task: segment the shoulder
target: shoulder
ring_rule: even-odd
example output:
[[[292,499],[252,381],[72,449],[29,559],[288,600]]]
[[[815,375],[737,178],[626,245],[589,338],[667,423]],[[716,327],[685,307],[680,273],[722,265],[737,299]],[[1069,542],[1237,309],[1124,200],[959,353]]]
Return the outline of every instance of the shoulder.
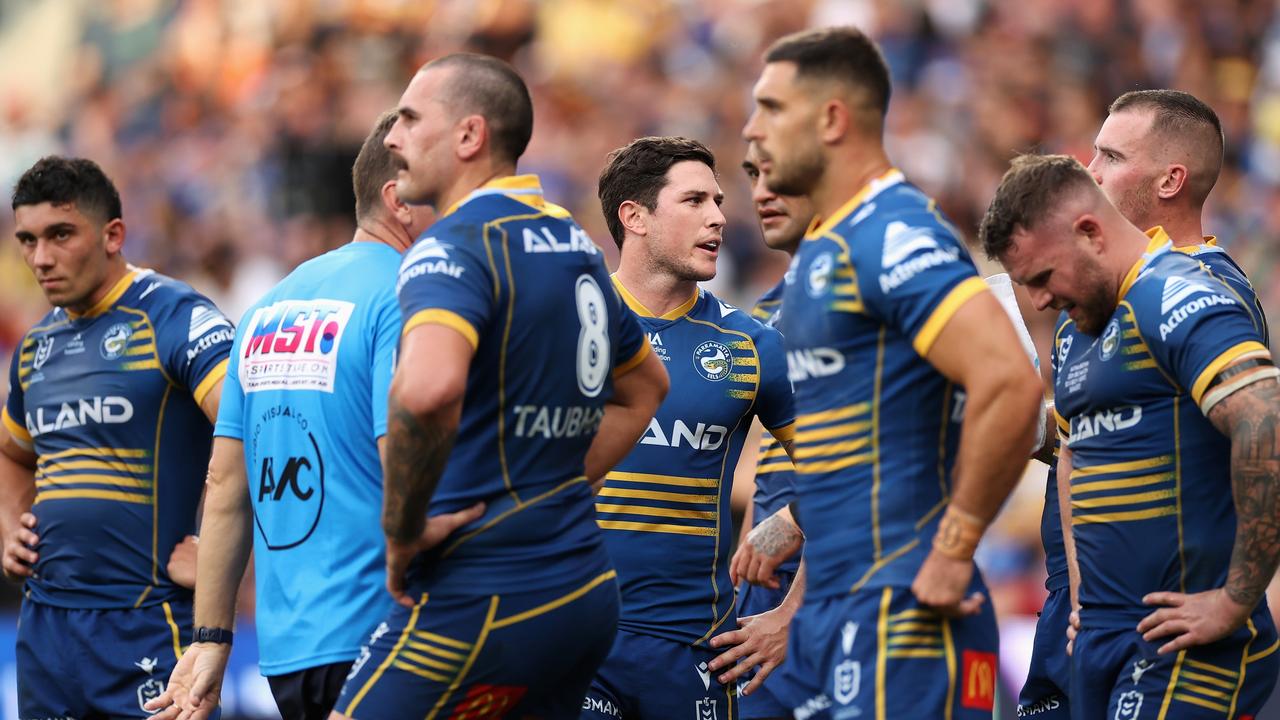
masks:
[[[855,263],[866,265],[863,269],[890,272],[912,257],[925,256],[932,262],[941,263],[963,259],[968,261],[968,253],[957,231],[938,210],[934,201],[912,185],[903,182],[885,191],[876,197],[846,223],[850,234],[857,236],[857,245],[867,248],[867,252],[855,253]]]
[[[740,308],[727,303],[708,291],[702,289],[703,297],[702,306],[695,319],[706,321],[732,334],[746,335],[757,346],[770,343],[782,344],[782,336],[778,331]]]
[[[141,270],[129,292],[122,300],[123,305],[132,306],[147,313],[154,321],[179,323],[188,321],[193,337],[219,325],[230,325],[223,314],[210,299],[197,291],[187,283],[149,270]]]
[[[1146,335],[1155,330],[1162,340],[1187,318],[1211,306],[1239,305],[1238,301],[1220,280],[1195,258],[1179,253],[1168,252],[1156,257],[1140,275],[1124,298]]]

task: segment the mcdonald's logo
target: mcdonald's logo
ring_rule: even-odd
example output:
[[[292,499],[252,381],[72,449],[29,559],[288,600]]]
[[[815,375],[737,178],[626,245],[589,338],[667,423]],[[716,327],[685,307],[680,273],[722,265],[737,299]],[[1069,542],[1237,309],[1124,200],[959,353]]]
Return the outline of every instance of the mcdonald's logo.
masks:
[[[995,697],[996,667],[996,654],[965,650],[962,654],[963,673],[962,678],[962,694],[961,707],[989,711],[993,709]]]

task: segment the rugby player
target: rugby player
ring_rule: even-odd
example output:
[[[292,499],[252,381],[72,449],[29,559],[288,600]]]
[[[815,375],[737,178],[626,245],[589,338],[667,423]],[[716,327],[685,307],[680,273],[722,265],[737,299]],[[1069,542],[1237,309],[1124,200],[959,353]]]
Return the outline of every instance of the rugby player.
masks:
[[[749,720],[791,717],[791,709],[780,700],[774,688],[781,680],[762,685],[785,656],[789,622],[803,599],[803,576],[798,576],[803,535],[790,514],[789,506],[794,500],[794,467],[784,445],[771,434],[764,434],[756,455],[753,500],[744,519],[744,534],[731,562],[730,575],[738,589],[738,628],[712,637],[711,647],[728,649],[709,664],[712,671],[728,670],[718,678],[723,682],[738,682],[740,717]],[[758,169],[758,160],[754,146],[749,146],[742,164],[752,191],[752,199],[766,246],[793,256],[814,214],[806,198],[781,196],[768,190]],[[758,300],[750,315],[770,327],[775,326],[782,310],[781,299],[784,284],[781,280]],[[760,668],[747,683],[745,674],[756,666]]]
[[[1252,314],[1239,295],[1196,260],[1174,251],[1170,237],[1159,225],[1144,232],[1130,224],[1080,163],[1066,156],[1023,156],[1014,161],[982,223],[981,236],[987,255],[1003,263],[1013,279],[1027,287],[1037,307],[1066,311],[1055,334],[1055,400],[1063,431],[1058,480],[1064,524],[1068,518],[1078,571],[1079,628],[1071,658],[1070,717],[1140,717],[1141,710],[1167,718],[1249,717],[1261,708],[1276,683],[1278,637],[1262,595],[1280,560],[1276,427],[1280,378]]]
[[[7,578],[25,581],[17,644],[19,715],[24,718],[149,717],[143,704],[159,695],[192,633],[191,592],[170,578],[167,567],[172,548],[195,531],[195,519],[234,328],[213,303],[183,283],[128,264],[123,254],[126,232],[119,192],[97,164],[85,158],[45,157],[21,176],[14,190],[15,233],[25,259],[54,309],[24,336],[11,362],[9,396],[2,415],[0,482],[5,543],[3,565]]]
[[[398,602],[355,664],[331,717],[376,718],[497,716],[563,718],[576,716],[591,679],[614,641],[619,603],[616,575],[595,522],[592,488],[643,433],[667,389],[666,374],[632,315],[613,290],[599,250],[565,210],[545,200],[537,176],[513,174],[532,133],[533,111],[527,88],[517,73],[499,59],[455,53],[423,65],[402,96],[386,145],[401,164],[396,191],[406,203],[433,205],[441,216],[404,256],[397,285],[404,327],[389,396],[382,523],[387,545],[387,587]],[[441,539],[430,532],[426,516],[465,510],[484,502],[483,516]]]
[[[890,90],[888,70],[876,44],[855,28],[829,28],[783,37],[768,50],[744,137],[756,146],[766,186],[779,194],[808,196],[819,219],[806,235],[788,273],[781,322],[797,404],[796,456],[798,511],[806,533],[806,600],[792,622],[786,663],[778,671],[800,691],[789,701],[797,717],[991,717],[998,641],[995,619],[972,559],[978,541],[1019,477],[1034,439],[1042,387],[1005,313],[977,272],[958,234],[925,195],[905,181],[885,156],[882,137]]]
[[[188,709],[197,718],[217,705],[231,647],[237,591],[250,549],[254,551],[259,662],[283,718],[325,720],[375,618],[385,615],[392,603],[385,589],[384,543],[378,525],[381,506],[380,458],[386,426],[386,400],[401,323],[394,287],[402,253],[435,217],[430,206],[406,206],[394,194],[398,167],[383,143],[397,116],[391,111],[380,118],[358,154],[352,171],[357,227],[351,243],[302,264],[246,312],[233,351],[217,424],[199,549],[196,624],[217,630],[209,640],[193,644],[180,662],[164,695],[150,704],[163,720]],[[445,516],[460,525],[474,516]]]
[[[1186,92],[1162,89],[1127,92],[1115,100],[1094,142],[1095,151],[1088,168],[1106,196],[1129,221],[1140,229],[1161,226],[1170,235],[1174,251],[1186,253],[1202,262],[1239,297],[1241,304],[1249,310],[1266,345],[1269,333],[1263,309],[1247,276],[1213,238],[1202,234],[1203,206],[1218,177],[1223,157],[1223,134],[1217,114],[1203,102]],[[1026,717],[1068,718],[1068,659],[1065,651],[1068,620],[1073,607],[1069,598],[1067,557],[1060,518],[1055,461],[1048,479],[1041,527],[1046,559],[1048,595],[1038,621],[1030,670],[1018,703]],[[1066,320],[1060,318],[1059,327],[1066,327]]]
[[[729,571],[732,526],[729,509],[732,475],[754,416],[788,448],[795,414],[779,334],[697,286],[715,276],[725,221],[713,154],[699,142],[679,137],[645,137],[613,152],[600,176],[599,194],[603,215],[622,256],[613,282],[628,306],[638,315],[655,353],[668,367],[672,389],[635,449],[608,475],[595,504],[599,522],[618,571],[623,601],[618,638],[583,702],[583,718],[661,719],[694,713],[706,716],[737,717],[735,684],[718,682],[708,665],[717,655],[708,642],[718,629],[735,618],[733,586]]]

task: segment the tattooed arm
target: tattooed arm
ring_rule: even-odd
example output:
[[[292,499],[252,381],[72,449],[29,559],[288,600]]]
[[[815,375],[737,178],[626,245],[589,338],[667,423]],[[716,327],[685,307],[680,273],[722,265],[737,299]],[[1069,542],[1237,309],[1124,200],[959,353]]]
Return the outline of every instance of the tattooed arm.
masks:
[[[794,517],[789,506],[784,506],[749,531],[735,553],[730,565],[731,578],[735,585],[741,579],[753,584],[776,589],[781,586],[774,572],[782,563],[800,551],[803,545],[804,535]],[[779,441],[794,463],[794,439]]]
[[[410,607],[415,603],[405,593],[405,571],[415,555],[435,545],[459,527],[478,518],[484,511],[483,503],[458,512],[438,515],[427,520],[428,504],[440,480],[456,436],[469,369],[474,350],[467,338],[452,327],[425,323],[412,329],[402,340],[400,359],[390,387],[385,455],[383,459],[384,493],[382,523],[387,542],[387,588],[397,602]]]
[[[1175,636],[1159,649],[1162,654],[1216,641],[1242,626],[1260,601],[1280,562],[1280,385],[1269,365],[1232,374],[1233,366],[1223,370],[1219,377],[1226,392],[1207,413],[1211,422],[1231,440],[1231,482],[1237,516],[1236,534],[1225,586],[1221,588],[1191,595],[1166,592],[1151,593],[1143,600],[1149,604],[1165,606],[1146,617],[1138,627],[1146,639]],[[1200,404],[1207,404],[1214,391],[1210,390]]]

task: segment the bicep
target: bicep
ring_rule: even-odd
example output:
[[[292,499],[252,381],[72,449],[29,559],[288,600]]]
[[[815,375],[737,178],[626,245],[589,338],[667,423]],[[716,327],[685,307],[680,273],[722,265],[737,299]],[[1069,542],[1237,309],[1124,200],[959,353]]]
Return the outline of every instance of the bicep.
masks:
[[[1255,436],[1255,440],[1262,440],[1260,433],[1274,436],[1280,410],[1280,372],[1273,366],[1256,366],[1242,372],[1232,372],[1232,370],[1247,363],[1246,359],[1225,367],[1210,385],[1201,402],[1201,406],[1207,417],[1222,434],[1232,439],[1233,445],[1245,436]]]
[[[996,298],[989,292],[980,292],[973,295],[960,306],[941,329],[925,356],[926,360],[952,382],[969,388],[979,378],[1004,378],[1022,375],[1031,376],[1034,372],[1028,364],[1020,343],[1006,314]]]
[[[223,386],[226,378],[219,378],[211,387],[200,401],[200,405],[201,409],[212,425],[217,423]]]

